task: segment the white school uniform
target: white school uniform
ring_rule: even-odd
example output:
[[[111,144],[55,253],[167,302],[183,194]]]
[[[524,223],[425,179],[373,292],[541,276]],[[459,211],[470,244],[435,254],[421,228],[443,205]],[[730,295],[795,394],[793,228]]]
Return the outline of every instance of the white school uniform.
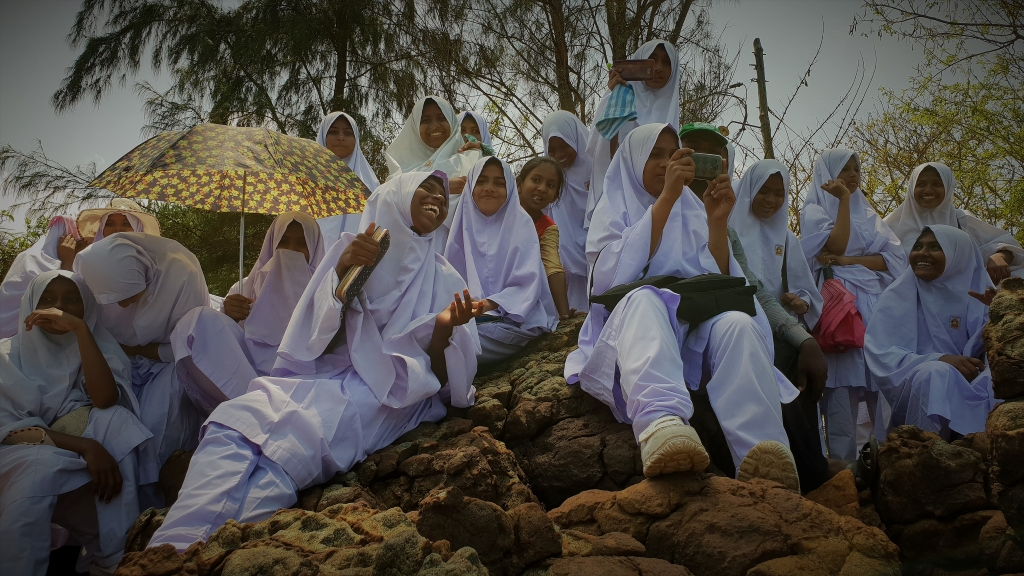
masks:
[[[119,404],[103,409],[92,408],[84,437],[98,441],[117,462],[123,482],[121,491],[108,503],[98,502],[90,487],[76,490],[92,481],[86,461],[75,452],[45,445],[0,445],[0,538],[4,543],[4,552],[0,556],[0,572],[7,574],[44,574],[49,559],[51,519],[71,531],[74,542],[84,547],[78,562],[78,571],[87,570],[92,561],[104,567],[115,567],[123,552],[126,533],[139,514],[137,460],[140,445],[152,436],[137,417],[138,406],[130,387],[130,364],[113,337],[96,322],[96,303],[84,283],[69,272],[56,270],[42,273],[31,281],[22,299],[19,334],[0,341],[0,439],[18,429],[35,426],[46,428],[75,409],[91,405],[85,386],[77,337],[73,334],[53,335],[39,328],[25,330],[24,321],[35,308],[46,286],[57,276],[73,279],[78,285],[85,305],[84,318],[114,377],[119,390]]]
[[[358,125],[352,116],[343,112],[332,112],[325,116],[320,126],[317,137],[317,143],[326,147],[326,135],[330,128],[339,118],[344,117],[352,127],[355,139],[355,145],[352,154],[342,160],[360,179],[372,194],[380,184],[378,178],[362,152]],[[358,227],[361,217],[361,213],[330,216],[317,220],[326,243],[329,248],[340,236],[341,232],[359,233]]]
[[[60,269],[61,263],[57,255],[57,249],[63,236],[71,234],[76,230],[74,220],[66,216],[57,216],[51,220],[47,232],[30,247],[17,255],[0,285],[0,338],[10,338],[19,332],[19,318],[22,298],[28,286],[35,277],[44,272]]]
[[[628,294],[611,313],[595,303],[581,330],[578,347],[566,360],[565,377],[610,407],[618,420],[631,423],[637,437],[658,418],[674,414],[687,422],[694,410],[688,391],[704,385],[720,422],[737,468],[750,449],[760,441],[775,440],[789,447],[782,421],[781,404],[792,401],[799,393],[773,366],[773,345],[764,312],[756,302],[757,316],[753,318],[741,312],[724,312],[692,328],[675,317],[680,295],[651,287],[642,287]],[[642,186],[642,172],[656,140],[664,129],[675,130],[670,124],[654,124],[638,127],[623,140],[607,174],[605,193],[594,213],[587,242],[588,259],[594,263],[594,294],[600,294],[615,286],[637,280],[642,276],[669,275],[688,277],[720,271],[708,247],[708,227],[705,210],[688,187],[673,207],[655,255],[650,257],[653,197]],[[738,263],[730,256],[730,276],[744,277]]]
[[[131,359],[132,386],[140,406],[140,419],[155,437],[143,446],[140,456],[140,484],[144,486],[144,505],[151,496],[157,505],[163,499],[152,491],[163,463],[176,449],[189,450],[197,445],[201,414],[184,392],[176,376],[170,337],[179,320],[193,308],[210,305],[206,284],[199,262],[193,254],[176,241],[140,232],[117,234],[91,245],[79,254],[74,264],[75,272],[81,275],[99,303],[99,322],[120,344],[132,346],[158,344],[160,361],[138,356]],[[123,309],[118,302],[144,291],[144,297]]]
[[[542,129],[542,133],[545,155],[549,155],[549,142],[551,137],[559,137],[576,151],[577,157],[573,164],[564,171],[565,181],[559,200],[544,211],[554,220],[559,232],[559,255],[566,278],[569,307],[585,312],[589,309],[588,267],[586,258],[587,218],[587,207],[590,196],[593,160],[586,148],[591,131],[573,114],[565,111],[555,111],[545,118]]]
[[[856,298],[855,304],[866,326],[870,326],[875,304],[882,293],[907,267],[906,255],[897,237],[874,211],[859,188],[850,196],[850,234],[845,256],[881,255],[887,264],[887,271],[874,271],[860,265],[833,267],[834,275]],[[856,423],[859,401],[863,398],[873,415],[876,437],[885,437],[881,414],[884,407],[878,403],[878,389],[871,377],[865,361],[863,349],[852,349],[842,353],[825,353],[829,373],[821,408],[826,418],[830,457],[853,461],[857,455]],[[823,151],[816,162],[810,189],[801,212],[801,243],[812,273],[816,275],[822,267],[817,258],[832,232],[840,200],[820,188],[822,184],[837,177],[851,156],[857,157],[853,151],[838,149]]]
[[[928,225],[942,247],[946,260],[945,269],[938,279],[928,282],[918,279],[912,269],[908,269],[882,295],[876,305],[874,319],[866,332],[865,343],[867,363],[881,391],[894,410],[887,428],[907,424],[948,436],[949,430],[964,434],[983,431],[988,413],[997,404],[992,394],[992,378],[988,366],[970,382],[952,366],[938,359],[945,354],[966,356],[984,359],[983,329],[988,319],[988,307],[969,295],[969,291],[983,293],[992,286],[981,254],[969,233],[944,225]]]
[[[553,331],[557,326],[558,318],[541,258],[539,240],[532,219],[521,206],[513,172],[506,162],[491,157],[480,160],[471,170],[467,178],[467,199],[458,206],[443,255],[466,281],[471,294],[478,298],[493,300],[500,308],[487,313],[487,322],[477,322],[482,348],[480,363],[500,361],[513,354],[539,335]],[[471,192],[484,166],[491,162],[499,163],[504,173],[507,194],[504,205],[493,215],[485,216],[476,205]]]
[[[444,388],[433,374],[425,348],[432,335],[436,315],[449,306],[453,294],[466,288],[463,280],[441,256],[437,231],[422,236],[413,232],[410,206],[416,188],[429,174],[405,174],[381,186],[366,213],[391,232],[391,247],[370,277],[360,296],[347,307],[334,296],[340,282],[333,267],[354,236],[345,233],[327,254],[304,293],[286,331],[273,377],[254,379],[247,394],[219,405],[208,419],[178,499],[148,546],[170,543],[180,550],[209,535],[230,518],[249,523],[267,518],[278,508],[294,505],[297,491],[330,479],[425,420],[435,421],[445,416],[445,401],[462,408],[473,404],[475,390],[472,385],[479,346],[474,322],[456,328],[445,352],[449,380]]]

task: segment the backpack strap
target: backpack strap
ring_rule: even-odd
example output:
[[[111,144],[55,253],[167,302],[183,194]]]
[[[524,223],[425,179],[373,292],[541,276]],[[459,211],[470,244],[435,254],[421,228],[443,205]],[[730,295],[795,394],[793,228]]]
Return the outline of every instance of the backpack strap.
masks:
[[[787,262],[788,256],[788,231],[786,237],[784,251],[781,274],[782,280],[782,285],[783,293],[789,293],[788,276]]]

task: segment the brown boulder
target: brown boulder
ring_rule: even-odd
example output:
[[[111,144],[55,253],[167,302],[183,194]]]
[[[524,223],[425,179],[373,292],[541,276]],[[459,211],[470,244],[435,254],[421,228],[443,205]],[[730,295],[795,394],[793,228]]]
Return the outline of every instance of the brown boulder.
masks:
[[[984,330],[984,341],[992,374],[994,394],[996,398],[1007,399],[1024,396],[1024,317],[1024,279],[1016,278],[1008,278],[1001,283],[1000,290],[992,301],[989,311],[989,321]]]
[[[1024,401],[1013,401],[1000,404],[990,413],[986,425],[986,435],[991,446],[991,451],[993,479],[997,484],[996,492],[999,506],[1005,515],[1007,522],[1016,532],[1020,540],[1024,542]]]
[[[692,576],[691,572],[682,566],[675,565],[659,559],[639,557],[603,556],[579,557],[557,559],[552,561],[546,570],[538,570],[530,572],[528,576],[681,576]]]
[[[644,481],[619,492],[589,491],[569,499],[548,514],[558,527],[596,535],[622,531],[645,545],[647,555],[685,566],[696,575],[843,574],[899,574],[898,550],[879,529],[867,527],[857,520],[836,514],[773,483],[758,481],[749,483],[703,474],[678,474]]]
[[[813,491],[805,495],[805,497],[841,515],[860,519],[860,501],[853,473],[849,470],[844,470]]]

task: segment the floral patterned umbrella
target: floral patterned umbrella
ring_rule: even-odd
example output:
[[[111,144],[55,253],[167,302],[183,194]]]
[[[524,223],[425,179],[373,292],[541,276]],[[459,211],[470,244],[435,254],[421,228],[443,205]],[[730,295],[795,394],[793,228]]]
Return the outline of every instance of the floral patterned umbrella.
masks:
[[[244,237],[244,213],[277,214],[288,211],[304,211],[317,218],[340,214],[362,213],[369,191],[358,176],[329,150],[310,140],[293,137],[265,128],[248,128],[205,123],[188,130],[162,133],[137,146],[104,171],[89,184],[93,187],[104,188],[122,196],[176,203],[212,211],[242,213],[242,236]],[[240,242],[240,277],[242,272],[243,249]]]

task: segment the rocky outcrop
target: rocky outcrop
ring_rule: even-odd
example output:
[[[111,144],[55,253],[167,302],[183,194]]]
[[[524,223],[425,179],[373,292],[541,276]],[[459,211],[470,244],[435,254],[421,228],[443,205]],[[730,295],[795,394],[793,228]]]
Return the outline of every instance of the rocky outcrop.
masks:
[[[999,292],[993,300],[990,307],[990,320],[984,331],[984,341],[993,378],[993,389],[996,397],[1002,399],[1024,398],[1024,278],[1008,278],[1001,283]]]

